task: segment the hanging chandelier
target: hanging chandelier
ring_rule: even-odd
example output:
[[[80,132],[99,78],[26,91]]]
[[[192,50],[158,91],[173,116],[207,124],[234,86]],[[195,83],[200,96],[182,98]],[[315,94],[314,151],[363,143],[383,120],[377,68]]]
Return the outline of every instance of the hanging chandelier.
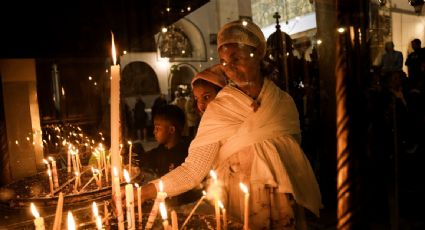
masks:
[[[159,36],[158,43],[158,47],[160,54],[161,58],[187,58],[192,57],[192,45],[189,39],[183,30],[173,25],[163,28]]]

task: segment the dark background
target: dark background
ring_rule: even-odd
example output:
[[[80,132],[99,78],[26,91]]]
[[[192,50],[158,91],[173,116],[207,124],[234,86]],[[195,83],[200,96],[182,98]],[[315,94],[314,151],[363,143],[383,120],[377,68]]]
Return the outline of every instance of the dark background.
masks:
[[[3,2],[0,11],[0,26],[1,30],[0,43],[0,58],[20,58],[33,57],[37,58],[84,57],[105,57],[110,56],[111,30],[115,35],[116,43],[121,45],[117,50],[138,51],[155,51],[154,34],[160,31],[160,27],[173,23],[208,2],[208,0],[175,1],[155,0],[103,0],[75,0],[73,1],[17,1]],[[168,6],[171,10],[169,12],[165,10]],[[186,10],[189,5],[190,11]]]

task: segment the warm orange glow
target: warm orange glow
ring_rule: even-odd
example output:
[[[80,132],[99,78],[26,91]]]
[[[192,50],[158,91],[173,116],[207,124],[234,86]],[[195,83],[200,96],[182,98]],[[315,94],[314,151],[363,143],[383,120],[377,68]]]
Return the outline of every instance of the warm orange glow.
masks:
[[[248,193],[248,189],[246,185],[242,183],[239,184],[242,191],[246,194]]]
[[[97,229],[102,229],[103,225],[102,227],[102,220],[100,216],[97,216],[96,219],[96,223]]]
[[[73,216],[70,210],[69,212],[68,210],[67,221],[68,230],[76,230],[76,224]]]
[[[31,203],[30,205],[31,211],[33,215],[35,218],[39,218],[40,216],[34,204],[35,203]]]
[[[214,170],[210,170],[210,176],[214,179],[212,180],[217,181],[217,175]]]
[[[128,172],[125,168],[123,171],[124,171],[124,177],[126,182],[129,183],[130,183],[130,177]]]
[[[202,192],[203,196],[206,196],[207,195],[206,191],[203,190]]]
[[[113,175],[116,177],[118,177],[118,172],[116,167],[114,165],[113,170]]]
[[[45,159],[43,159],[43,161],[45,164],[49,164],[47,160]]]
[[[224,205],[223,204],[219,199],[218,204],[221,209],[224,209]]]
[[[47,172],[49,177],[51,176],[51,170],[49,168]]]
[[[99,215],[98,210],[98,208],[96,202],[93,202],[92,205],[93,216],[96,217]]]
[[[111,30],[112,42],[112,53],[113,65],[116,65],[117,58],[116,55],[116,51],[114,39],[114,35],[112,31]]]
[[[165,220],[169,219],[168,218],[166,207],[164,202],[161,202],[159,206],[160,211],[162,219]]]
[[[159,188],[160,192],[163,192],[163,186],[164,188],[163,183],[161,179],[159,182]]]
[[[49,162],[50,161],[54,161],[53,157],[48,157]]]

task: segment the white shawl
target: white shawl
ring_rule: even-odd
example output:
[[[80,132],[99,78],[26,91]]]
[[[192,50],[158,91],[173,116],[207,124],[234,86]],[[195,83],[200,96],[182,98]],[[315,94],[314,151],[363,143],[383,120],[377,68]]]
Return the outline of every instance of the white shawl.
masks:
[[[221,146],[215,164],[217,168],[231,155],[248,146],[254,146],[255,152],[251,172],[250,183],[256,183],[273,184],[279,187],[279,192],[292,193],[297,203],[309,209],[318,216],[321,203],[320,190],[309,162],[299,145],[291,135],[300,133],[298,113],[292,98],[285,92],[281,90],[271,81],[266,79],[258,99],[261,105],[255,113],[251,106],[253,100],[235,87],[227,86],[220,91],[215,100],[210,103],[202,118],[196,137],[192,142],[190,148],[194,148],[214,143],[220,142]]]

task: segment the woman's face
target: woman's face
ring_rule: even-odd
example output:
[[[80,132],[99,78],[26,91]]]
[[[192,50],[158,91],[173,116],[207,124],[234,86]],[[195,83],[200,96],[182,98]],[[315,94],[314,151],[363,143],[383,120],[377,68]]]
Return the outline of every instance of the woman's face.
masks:
[[[193,87],[193,92],[194,98],[196,101],[198,110],[202,113],[205,112],[206,109],[208,104],[216,97],[217,93],[218,93],[214,87],[210,85],[202,84],[203,85],[198,85]]]
[[[219,53],[220,61],[222,64],[222,69],[225,73],[228,78],[232,81],[239,86],[240,86],[257,79],[253,79],[259,76],[255,73],[259,73],[260,65],[260,59],[254,49],[244,45],[232,44],[222,45],[218,51]]]

